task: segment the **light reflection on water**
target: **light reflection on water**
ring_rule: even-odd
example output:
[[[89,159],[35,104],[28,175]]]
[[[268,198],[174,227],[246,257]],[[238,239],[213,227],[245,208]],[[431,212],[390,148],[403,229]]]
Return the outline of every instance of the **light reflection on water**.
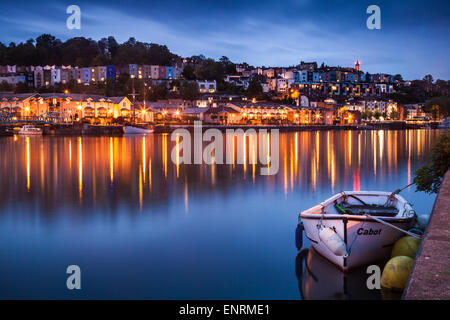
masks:
[[[280,134],[280,164],[278,175],[260,176],[260,164],[248,164],[257,154],[256,141],[247,140],[240,144],[232,140],[231,147],[234,160],[238,146],[243,145],[246,164],[187,165],[180,163],[178,153],[173,164],[170,154],[180,146],[167,134],[132,137],[13,137],[0,139],[0,241],[4,244],[1,248],[0,297],[53,298],[207,298],[296,299],[300,298],[295,270],[294,232],[298,212],[307,208],[342,190],[394,190],[412,182],[414,171],[423,164],[439,131],[434,130],[380,131],[321,131],[286,133]],[[411,186],[401,194],[413,203],[417,213],[430,213],[435,196],[415,192]],[[65,289],[65,268],[70,264],[79,264],[83,273],[83,290],[74,293]]]

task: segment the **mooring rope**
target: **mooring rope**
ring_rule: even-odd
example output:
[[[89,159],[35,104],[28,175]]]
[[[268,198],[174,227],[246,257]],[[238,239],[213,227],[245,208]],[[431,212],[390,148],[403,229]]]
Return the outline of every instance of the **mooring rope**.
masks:
[[[412,182],[404,187],[396,190],[391,193],[387,198],[386,203],[385,202],[384,206],[389,206],[393,205],[395,199],[395,195],[399,194],[400,192],[414,184],[414,182]]]

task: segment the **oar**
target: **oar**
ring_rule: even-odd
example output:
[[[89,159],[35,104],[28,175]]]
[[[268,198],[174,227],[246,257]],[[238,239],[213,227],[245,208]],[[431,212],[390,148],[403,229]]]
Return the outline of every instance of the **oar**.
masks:
[[[365,216],[374,220],[378,222],[393,228],[406,234],[412,237],[414,237],[421,240],[422,238],[421,236],[408,231],[402,229],[394,225],[376,217],[372,216],[368,214],[365,214]]]

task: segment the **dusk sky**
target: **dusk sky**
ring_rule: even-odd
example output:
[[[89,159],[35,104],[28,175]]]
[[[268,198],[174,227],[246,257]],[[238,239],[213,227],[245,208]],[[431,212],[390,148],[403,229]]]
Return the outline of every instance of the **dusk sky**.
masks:
[[[89,37],[96,40],[112,35],[121,43],[131,37],[141,41],[167,45],[172,52],[182,56],[201,55],[217,59],[224,55],[238,63],[243,61],[256,66],[284,66],[295,65],[302,61],[315,61],[329,65],[352,66],[356,59],[362,61],[362,71],[396,74],[401,73],[405,79],[421,79],[426,74],[431,73],[435,79],[449,79],[450,19],[450,1],[378,1],[302,0],[214,1],[210,0],[190,1],[173,0],[169,1],[138,0],[116,1],[50,1],[46,0],[34,1],[23,0],[19,1],[2,0],[0,4],[0,41],[7,45],[12,41],[18,43],[45,33],[50,33],[62,40],[78,36]],[[66,7],[74,3],[81,7],[81,30],[66,29]],[[381,8],[381,30],[369,30],[366,26],[366,8],[374,3]]]

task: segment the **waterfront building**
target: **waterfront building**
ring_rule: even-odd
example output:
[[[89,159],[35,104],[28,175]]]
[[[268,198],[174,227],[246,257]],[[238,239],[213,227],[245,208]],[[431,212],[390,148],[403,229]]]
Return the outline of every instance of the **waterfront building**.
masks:
[[[134,114],[135,119],[146,123],[155,121],[154,120],[154,114],[155,112],[152,107],[147,104],[149,103],[141,102],[137,102],[132,106],[131,113],[131,118]]]
[[[241,122],[242,118],[242,114],[239,107],[233,105],[227,106],[222,105],[215,108],[211,108],[207,109],[204,113],[204,119],[206,123],[211,123],[215,124],[228,125],[237,124]]]
[[[301,70],[303,70],[312,71],[317,69],[317,62],[307,62],[301,61],[299,66],[297,67]]]
[[[38,106],[35,104],[38,104],[37,100],[35,97],[39,94],[35,93],[25,93],[21,94],[5,93],[0,93],[0,111],[3,111],[11,113],[15,116],[32,115],[36,112]],[[32,108],[34,103],[35,107]]]
[[[306,83],[307,81],[308,75],[308,71],[306,70],[300,70],[293,73],[293,75],[294,83]]]
[[[153,65],[151,67],[151,79],[159,79],[159,66]]]
[[[200,93],[208,93],[206,92],[212,93],[216,92],[217,88],[216,80],[197,80],[197,81],[199,88]]]
[[[88,84],[91,80],[91,68],[87,67],[80,69],[82,70],[81,79],[81,83]]]
[[[97,68],[96,66],[95,81],[100,82],[104,82],[106,80],[107,76],[107,67],[105,66],[98,66]]]
[[[166,67],[164,66],[158,66],[158,79],[166,79]]]
[[[198,120],[203,121],[204,119],[204,115],[208,108],[204,108],[194,107],[192,108],[186,108],[181,112],[182,116],[182,119],[189,122],[192,121]]]
[[[173,73],[174,79],[181,79],[181,75],[183,70],[181,67],[174,66],[173,69]]]
[[[8,65],[6,66],[7,68],[6,73],[16,73],[16,65]]]
[[[45,85],[46,87],[50,85],[51,83],[51,69],[44,69],[43,72],[44,87]]]
[[[34,73],[34,85],[36,88],[40,88],[40,87],[44,86],[44,78],[43,71],[42,67],[39,66],[35,68]]]
[[[226,105],[228,106],[238,108],[240,108],[242,115],[242,120],[246,120],[254,124],[259,124],[263,122],[279,121],[283,121],[288,119],[288,114],[289,112],[293,113],[294,107],[290,106],[282,105],[267,104],[251,103],[230,103]]]
[[[263,74],[268,78],[273,78],[275,76],[275,72],[273,68],[271,68],[263,70]]]
[[[57,68],[55,68],[50,70],[51,76],[50,84],[53,86],[54,85],[61,82],[61,69]]]
[[[153,110],[154,114],[154,119],[156,120],[160,120],[165,121],[163,120],[181,119],[182,112],[184,108],[183,105],[178,104],[176,103],[154,102],[147,102],[146,105],[147,106]]]
[[[138,74],[138,68],[137,64],[129,64],[128,67],[128,73],[130,77],[132,77],[137,78]]]
[[[143,65],[141,66],[140,67],[141,73],[143,78],[146,79],[151,79],[151,65]]]
[[[34,71],[25,71],[25,80],[26,84],[30,87],[34,87]]]
[[[116,69],[114,65],[107,65],[106,68],[106,79],[115,79],[116,75]]]
[[[168,66],[165,68],[166,72],[165,79],[174,79],[174,68],[169,66]]]
[[[66,114],[71,114],[75,120],[85,119],[93,123],[105,123],[110,121],[119,117],[129,119],[131,115],[131,101],[126,97],[107,97],[99,95],[77,94],[51,93],[46,93],[8,94],[2,93],[0,96],[0,110],[10,112],[19,117],[40,115],[47,112],[62,112]]]
[[[61,69],[60,72],[60,77],[61,83],[65,84],[69,82],[70,78],[70,73],[71,73],[70,71],[72,70],[68,69]]]

